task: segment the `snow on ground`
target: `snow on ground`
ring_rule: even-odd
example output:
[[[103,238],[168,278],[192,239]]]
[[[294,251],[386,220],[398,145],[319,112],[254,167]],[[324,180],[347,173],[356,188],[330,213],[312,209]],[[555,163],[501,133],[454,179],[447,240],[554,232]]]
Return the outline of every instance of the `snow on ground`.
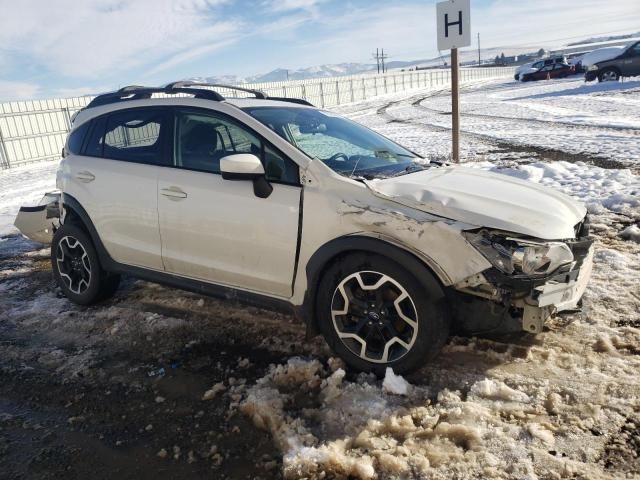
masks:
[[[594,163],[605,161],[638,168],[640,156],[640,81],[633,79],[621,83],[585,84],[583,80],[574,78],[548,82],[478,82],[463,86],[461,103],[462,159],[471,161],[482,158],[494,161],[502,158],[533,157],[541,156],[555,160],[563,154],[574,159],[582,157]],[[451,107],[448,90],[421,92],[399,101],[395,99],[371,101],[366,110],[353,112],[352,106],[339,107],[338,110],[371,127],[377,129],[422,154],[429,155],[435,153],[446,155],[450,150]],[[376,104],[381,115],[371,115]]]
[[[640,235],[639,124],[640,82],[584,86],[577,79],[529,84],[513,82],[483,82],[463,87],[463,154],[468,167],[496,171],[559,189],[588,204],[596,245],[593,278],[586,292],[583,313],[554,318],[543,335],[485,339],[453,337],[437,360],[403,379],[389,371],[384,380],[348,371],[320,345],[303,343],[302,327],[251,310],[138,282],[124,286],[123,298],[92,309],[77,309],[42,284],[30,295],[47,252],[15,235],[4,236],[21,202],[37,200],[54,185],[54,162],[0,173],[0,308],[6,314],[0,325],[16,337],[35,338],[31,354],[19,349],[22,341],[0,349],[0,361],[29,365],[29,355],[35,355],[39,368],[50,367],[65,379],[110,378],[108,357],[99,358],[118,344],[116,357],[130,373],[137,369],[124,361],[133,344],[138,349],[196,335],[238,336],[256,344],[225,369],[226,378],[199,384],[192,396],[213,406],[228,401],[227,419],[238,412],[270,435],[281,456],[282,472],[286,478],[432,479],[467,478],[543,479],[560,478],[639,478],[640,466]],[[448,156],[450,137],[446,90],[398,94],[336,109],[428,157]],[[257,350],[279,359],[248,383],[246,370],[261,359],[248,360]],[[170,450],[176,463],[181,451],[164,439],[162,461]],[[201,455],[223,462],[216,449],[226,447],[220,441]],[[180,340],[174,349],[189,351],[191,343]],[[156,430],[172,417],[155,420]],[[185,430],[198,437],[197,428],[189,425]],[[211,364],[223,354],[211,353]]]
[[[55,174],[58,163],[50,161],[12,169],[0,171],[0,237],[18,231],[12,226],[16,215],[21,205],[34,205],[38,203],[45,193],[55,189]]]

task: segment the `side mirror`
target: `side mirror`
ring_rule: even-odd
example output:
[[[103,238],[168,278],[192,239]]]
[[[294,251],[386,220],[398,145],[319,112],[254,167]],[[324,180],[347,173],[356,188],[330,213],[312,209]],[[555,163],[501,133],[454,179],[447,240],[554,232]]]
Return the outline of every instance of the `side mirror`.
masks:
[[[220,163],[220,169],[223,180],[249,180],[253,181],[254,193],[258,198],[265,198],[269,197],[273,190],[273,186],[267,181],[264,168],[259,158],[252,154],[233,154],[221,158]]]

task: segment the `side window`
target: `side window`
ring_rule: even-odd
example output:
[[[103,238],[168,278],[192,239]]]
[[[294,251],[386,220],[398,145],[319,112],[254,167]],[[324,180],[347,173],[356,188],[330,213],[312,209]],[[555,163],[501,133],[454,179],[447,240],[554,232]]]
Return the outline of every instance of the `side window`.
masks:
[[[66,149],[68,153],[76,155],[80,154],[82,149],[83,144],[88,131],[91,124],[91,122],[86,122],[80,126],[73,131],[70,135],[67,142],[67,147]]]
[[[532,65],[532,68],[539,69],[544,66],[544,63],[542,62],[537,62]]]
[[[162,139],[164,112],[159,109],[135,109],[112,114],[108,117],[106,130],[103,141],[104,145],[103,156],[107,158],[147,164],[165,164],[163,156]]]
[[[629,49],[629,56],[636,57],[640,56],[640,43],[636,43],[634,46]]]
[[[102,157],[103,153],[104,136],[106,125],[106,117],[101,117],[91,122],[91,128],[87,140],[86,140],[83,154],[87,156]]]
[[[296,164],[283,156],[247,129],[224,117],[205,113],[180,113],[177,118],[176,125],[175,152],[175,163],[178,167],[215,173],[220,173],[220,161],[224,156],[240,153],[249,153],[258,156],[264,165],[267,180],[293,184],[298,184],[298,168]]]

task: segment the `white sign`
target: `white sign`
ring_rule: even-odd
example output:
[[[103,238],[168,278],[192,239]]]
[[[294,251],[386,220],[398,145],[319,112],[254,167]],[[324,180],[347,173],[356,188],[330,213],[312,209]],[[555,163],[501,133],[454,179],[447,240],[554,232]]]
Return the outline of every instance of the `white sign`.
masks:
[[[440,51],[463,47],[471,45],[470,18],[470,0],[449,0],[436,4],[437,28],[437,46]]]

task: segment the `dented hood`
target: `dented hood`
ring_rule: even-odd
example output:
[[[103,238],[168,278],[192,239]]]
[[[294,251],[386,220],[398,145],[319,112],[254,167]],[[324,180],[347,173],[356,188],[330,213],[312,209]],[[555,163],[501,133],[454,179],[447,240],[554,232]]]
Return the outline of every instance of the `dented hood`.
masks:
[[[544,239],[562,239],[575,237],[574,226],[584,218],[586,211],[584,206],[565,195],[550,188],[508,176],[466,167],[440,167],[391,178],[371,181],[366,184],[377,194],[402,204],[436,215],[478,226],[487,227]]]

